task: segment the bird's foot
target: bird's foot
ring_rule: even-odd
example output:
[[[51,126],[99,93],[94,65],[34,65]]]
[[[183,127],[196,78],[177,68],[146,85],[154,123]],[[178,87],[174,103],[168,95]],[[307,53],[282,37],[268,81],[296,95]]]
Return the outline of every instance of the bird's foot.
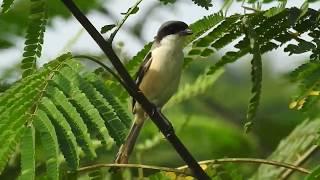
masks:
[[[154,109],[153,107],[152,116],[156,113],[162,114],[161,113],[161,107],[155,107]]]
[[[129,158],[128,154],[124,148],[124,146],[122,145],[119,150],[114,161],[115,164],[127,164],[128,162],[128,156]],[[115,171],[119,170],[119,167],[111,167],[109,171],[110,172],[117,172]]]

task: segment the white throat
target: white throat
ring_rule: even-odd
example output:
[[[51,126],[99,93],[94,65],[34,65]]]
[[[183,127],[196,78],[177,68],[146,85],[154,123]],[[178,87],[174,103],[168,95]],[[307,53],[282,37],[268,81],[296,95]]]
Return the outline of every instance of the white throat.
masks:
[[[176,34],[171,34],[173,35],[168,35],[163,38],[160,42],[160,46],[165,47],[171,48],[175,50],[180,50],[180,49],[182,50],[183,49],[184,37],[185,36],[181,36]]]

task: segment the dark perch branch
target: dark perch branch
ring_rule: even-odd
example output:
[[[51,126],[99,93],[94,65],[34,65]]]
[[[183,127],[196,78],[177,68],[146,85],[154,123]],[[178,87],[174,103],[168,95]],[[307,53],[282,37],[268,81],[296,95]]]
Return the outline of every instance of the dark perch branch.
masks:
[[[115,53],[112,47],[111,43],[106,42],[99,32],[96,29],[87,18],[79,9],[72,0],[61,0],[73,15],[87,31],[90,35],[95,41],[110,60],[116,70],[121,78],[125,83],[129,89],[126,89],[131,96],[140,104],[151,119],[157,126],[167,139],[172,145],[181,157],[193,172],[195,177],[199,179],[210,179],[197,162],[176,135],[171,125],[171,124],[161,112],[157,111],[155,106],[147,100],[147,98],[141,93],[133,80],[129,74],[126,70],[118,57]]]

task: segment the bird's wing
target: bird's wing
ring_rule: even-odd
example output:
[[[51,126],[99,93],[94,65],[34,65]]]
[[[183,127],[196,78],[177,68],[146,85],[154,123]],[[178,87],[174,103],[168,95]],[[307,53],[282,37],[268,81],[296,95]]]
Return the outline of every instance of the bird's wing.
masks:
[[[138,71],[135,76],[135,81],[138,87],[140,86],[138,85],[140,85],[142,81],[144,76],[149,69],[150,66],[152,61],[152,53],[151,53],[153,49],[157,47],[156,45],[153,45],[148,53],[145,57],[141,65],[140,66]],[[132,100],[132,110],[134,113],[134,109],[136,102],[136,101],[133,97]]]

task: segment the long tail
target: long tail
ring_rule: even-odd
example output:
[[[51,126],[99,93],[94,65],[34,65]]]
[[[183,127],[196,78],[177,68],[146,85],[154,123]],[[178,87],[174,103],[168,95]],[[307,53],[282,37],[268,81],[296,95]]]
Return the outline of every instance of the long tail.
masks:
[[[137,113],[135,116],[134,122],[125,141],[126,142],[122,145],[121,146],[119,150],[116,158],[115,163],[122,164],[127,164],[130,154],[131,154],[141,129],[146,118],[145,119],[144,113]]]

